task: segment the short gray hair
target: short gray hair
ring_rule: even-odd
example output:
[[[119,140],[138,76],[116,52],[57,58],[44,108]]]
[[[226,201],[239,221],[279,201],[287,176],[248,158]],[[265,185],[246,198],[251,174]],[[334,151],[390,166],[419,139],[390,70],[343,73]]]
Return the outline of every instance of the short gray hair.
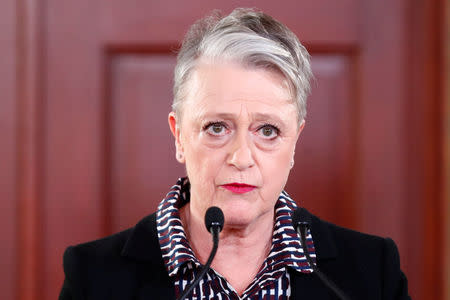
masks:
[[[186,94],[186,85],[200,58],[206,58],[214,60],[229,60],[250,67],[274,70],[280,72],[288,82],[291,95],[297,107],[299,122],[303,121],[306,115],[306,100],[310,90],[310,80],[312,76],[310,64],[310,56],[305,48],[299,41],[295,34],[284,25],[268,15],[254,9],[238,8],[223,18],[218,11],[198,21],[190,28],[185,37],[178,55],[174,75],[174,86],[173,90],[174,96],[172,107],[173,111],[179,116],[182,111],[182,101]]]

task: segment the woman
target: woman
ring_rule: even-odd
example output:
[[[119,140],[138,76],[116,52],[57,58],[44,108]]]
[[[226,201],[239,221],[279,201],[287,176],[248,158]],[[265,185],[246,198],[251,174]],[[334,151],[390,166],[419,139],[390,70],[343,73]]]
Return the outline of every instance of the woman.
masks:
[[[177,160],[186,166],[187,177],[180,179],[160,204],[156,213],[145,218],[133,228],[103,239],[67,249],[64,259],[65,280],[60,299],[174,299],[180,295],[206,261],[213,245],[203,220],[207,209],[213,205],[221,208],[225,216],[225,224],[220,236],[220,245],[210,270],[189,295],[187,299],[336,299],[334,293],[326,287],[306,260],[300,241],[292,223],[292,214],[298,206],[283,190],[294,161],[295,145],[305,124],[306,101],[311,73],[308,53],[291,31],[269,16],[253,10],[237,9],[226,17],[210,16],[193,25],[186,37],[179,53],[175,70],[173,111],[169,115],[169,127],[175,139]],[[392,241],[343,229],[308,214],[312,228],[308,235],[308,248],[318,267],[352,299],[409,299],[405,277],[400,269],[397,249]]]

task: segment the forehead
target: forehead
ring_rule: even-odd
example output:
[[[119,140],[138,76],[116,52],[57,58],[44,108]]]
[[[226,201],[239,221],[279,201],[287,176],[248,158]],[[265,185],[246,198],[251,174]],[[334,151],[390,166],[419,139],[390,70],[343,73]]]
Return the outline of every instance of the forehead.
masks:
[[[191,78],[188,83],[183,113],[198,115],[213,114],[233,114],[245,112],[253,114],[259,118],[275,114],[279,115],[286,114],[296,114],[296,107],[291,95],[288,84],[284,77],[277,72],[261,69],[245,67],[236,63],[228,62],[214,63],[204,62],[200,62],[193,73]]]

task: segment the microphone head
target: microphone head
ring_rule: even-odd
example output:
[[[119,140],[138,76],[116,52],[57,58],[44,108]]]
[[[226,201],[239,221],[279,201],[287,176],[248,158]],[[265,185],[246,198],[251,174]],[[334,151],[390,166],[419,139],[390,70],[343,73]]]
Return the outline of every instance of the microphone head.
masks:
[[[301,224],[309,225],[310,223],[310,216],[306,209],[299,207],[294,212],[292,216],[292,221],[294,228],[296,228]]]
[[[222,211],[219,207],[213,206],[207,209],[205,216],[205,225],[208,232],[212,232],[210,230],[212,226],[218,226],[219,228],[219,233],[222,229],[224,224],[224,215]]]

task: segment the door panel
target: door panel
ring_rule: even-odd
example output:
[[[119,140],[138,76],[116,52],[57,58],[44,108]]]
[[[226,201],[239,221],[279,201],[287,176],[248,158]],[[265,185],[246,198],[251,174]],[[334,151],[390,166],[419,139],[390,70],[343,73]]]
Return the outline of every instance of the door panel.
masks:
[[[17,108],[15,100],[16,96],[15,83],[17,58],[14,44],[16,32],[14,16],[16,12],[14,1],[1,1],[0,6],[0,93],[0,200],[0,234],[1,238],[0,255],[0,298],[5,299],[13,299],[15,292],[15,277],[17,274],[17,232],[15,215],[16,209],[16,193],[17,189],[15,184],[17,175],[15,166],[17,147],[17,126]]]
[[[134,225],[144,215],[155,211],[157,205],[165,196],[171,185],[175,184],[177,178],[185,175],[184,167],[175,161],[175,152],[174,141],[168,127],[167,117],[169,112],[172,98],[171,86],[175,57],[168,52],[167,54],[120,54],[112,56],[111,63],[111,74],[112,78],[111,91],[112,116],[111,121],[111,204],[112,232],[122,230]]]
[[[358,226],[357,208],[353,192],[354,173],[357,166],[353,159],[356,153],[354,142],[356,133],[355,112],[356,100],[351,83],[355,81],[352,71],[352,56],[343,54],[316,54],[312,53],[312,67],[315,78],[312,84],[312,91],[308,101],[308,110],[305,127],[298,142],[295,158],[295,165],[291,172],[286,189],[294,198],[301,205],[325,219],[343,226],[354,228]]]

